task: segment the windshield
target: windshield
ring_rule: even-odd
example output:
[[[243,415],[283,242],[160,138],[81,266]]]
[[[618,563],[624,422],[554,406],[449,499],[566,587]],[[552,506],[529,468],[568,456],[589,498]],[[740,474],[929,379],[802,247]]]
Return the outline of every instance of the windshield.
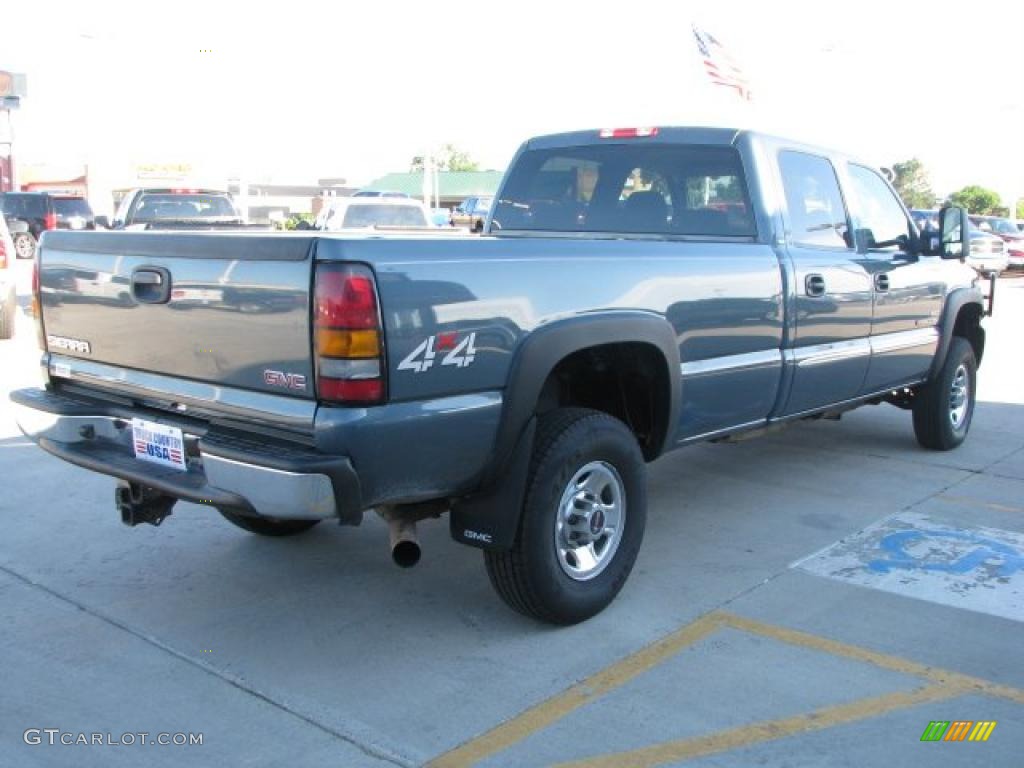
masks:
[[[59,218],[79,217],[92,218],[93,214],[86,200],[81,198],[54,198],[53,201],[55,212]]]
[[[1020,234],[1018,229],[1009,219],[991,219],[987,221],[990,225],[992,231],[1002,234]]]
[[[427,226],[427,221],[422,209],[416,206],[406,205],[394,205],[370,204],[368,205],[350,205],[345,213],[341,227],[346,228],[358,228],[380,226],[406,226],[423,227]],[[336,217],[332,223],[336,223]]]
[[[240,218],[230,199],[226,195],[208,194],[143,194],[133,217],[137,221],[176,220],[203,218]]]
[[[647,234],[669,236],[754,236],[755,229],[739,155],[732,147],[636,143],[591,145],[526,151],[519,157],[491,214],[495,227],[502,230]]]

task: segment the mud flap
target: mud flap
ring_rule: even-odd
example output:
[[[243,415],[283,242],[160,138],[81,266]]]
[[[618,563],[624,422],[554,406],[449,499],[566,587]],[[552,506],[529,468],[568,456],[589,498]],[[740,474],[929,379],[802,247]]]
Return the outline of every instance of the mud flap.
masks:
[[[512,546],[518,531],[536,428],[536,418],[531,418],[519,438],[509,463],[498,472],[498,476],[476,494],[454,502],[450,515],[450,531],[452,538],[461,543],[484,549],[497,550],[507,550]]]

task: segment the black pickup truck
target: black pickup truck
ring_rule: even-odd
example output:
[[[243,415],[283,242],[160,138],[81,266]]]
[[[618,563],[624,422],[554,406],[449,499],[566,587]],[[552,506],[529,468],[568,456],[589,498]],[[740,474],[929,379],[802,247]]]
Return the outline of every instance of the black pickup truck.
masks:
[[[500,597],[519,612],[558,624],[582,621],[604,608],[622,588],[638,554],[646,522],[645,465],[674,448],[756,432],[869,404],[888,403],[911,412],[916,439],[927,449],[949,450],[963,442],[971,425],[987,308],[977,273],[963,263],[968,224],[964,210],[945,208],[937,232],[922,236],[888,183],[875,169],[843,154],[753,132],[701,127],[583,131],[532,139],[524,144],[502,182],[481,238],[416,234],[46,233],[36,279],[46,388],[15,391],[21,429],[44,449],[74,464],[119,478],[114,499],[125,523],[161,522],[178,499],[204,503],[247,531],[274,536],[300,533],[326,518],[352,526],[371,508],[389,520],[395,562],[410,566],[419,558],[415,522],[447,513],[454,539],[483,549],[487,572]],[[120,284],[116,300],[103,291],[109,284]],[[96,280],[66,279],[80,270]]]

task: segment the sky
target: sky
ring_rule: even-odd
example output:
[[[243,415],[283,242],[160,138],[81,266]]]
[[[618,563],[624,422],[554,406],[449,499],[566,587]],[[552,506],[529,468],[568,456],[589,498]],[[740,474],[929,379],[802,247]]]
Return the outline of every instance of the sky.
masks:
[[[29,94],[16,118],[16,150],[22,162],[90,163],[193,162],[257,180],[304,183],[339,175],[358,185],[391,171],[407,170],[411,158],[446,143],[456,144],[487,168],[504,169],[520,143],[533,134],[612,126],[691,124],[754,127],[843,150],[880,166],[917,156],[927,165],[935,191],[945,194],[971,182],[994,188],[1004,196],[1024,196],[1024,4],[1017,0],[964,4],[887,0],[705,3],[501,0],[467,3],[380,0],[376,2],[220,3],[180,0],[173,4],[99,1],[5,0],[0,68],[29,74]],[[744,67],[755,95],[749,103],[707,81],[691,33],[695,22],[718,38]]]

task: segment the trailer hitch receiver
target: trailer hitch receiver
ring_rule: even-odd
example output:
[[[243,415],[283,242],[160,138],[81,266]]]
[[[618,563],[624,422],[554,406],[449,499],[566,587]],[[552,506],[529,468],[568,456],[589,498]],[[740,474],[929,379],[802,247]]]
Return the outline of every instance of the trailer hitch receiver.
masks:
[[[167,495],[158,490],[135,483],[120,483],[115,489],[115,505],[120,513],[123,524],[133,527],[142,523],[158,526],[172,513],[172,509],[177,499]]]

